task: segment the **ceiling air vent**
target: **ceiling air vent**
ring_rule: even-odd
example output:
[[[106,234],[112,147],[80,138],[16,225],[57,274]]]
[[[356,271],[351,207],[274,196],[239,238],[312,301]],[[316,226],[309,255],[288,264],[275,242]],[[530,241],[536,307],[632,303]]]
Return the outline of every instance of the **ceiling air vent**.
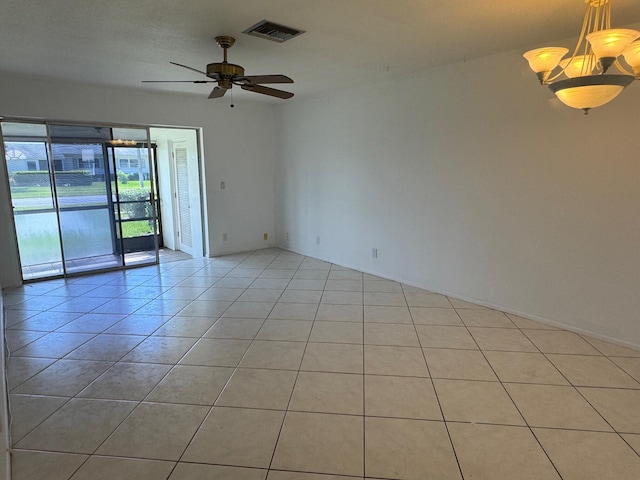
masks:
[[[251,27],[243,31],[242,33],[278,42],[284,42],[305,33],[305,31],[274,23],[266,20],[262,20]]]

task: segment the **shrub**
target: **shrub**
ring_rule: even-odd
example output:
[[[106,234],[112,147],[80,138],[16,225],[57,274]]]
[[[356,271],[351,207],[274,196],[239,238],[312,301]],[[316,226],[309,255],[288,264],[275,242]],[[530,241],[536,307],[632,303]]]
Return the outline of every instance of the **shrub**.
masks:
[[[122,171],[118,171],[117,173],[117,177],[119,182],[124,185],[128,183],[129,179],[129,175],[126,173]]]
[[[139,218],[150,217],[152,216],[151,205],[149,202],[149,193],[147,190],[138,188],[133,189],[124,189],[119,192],[120,208],[121,214],[123,218]],[[137,202],[135,203],[122,203],[124,202]]]
[[[72,170],[68,171],[63,171],[55,172],[56,186],[68,186],[91,185],[93,181],[93,177],[90,171],[86,170]],[[12,173],[13,178],[16,186],[48,186],[50,183],[49,171],[17,171]]]

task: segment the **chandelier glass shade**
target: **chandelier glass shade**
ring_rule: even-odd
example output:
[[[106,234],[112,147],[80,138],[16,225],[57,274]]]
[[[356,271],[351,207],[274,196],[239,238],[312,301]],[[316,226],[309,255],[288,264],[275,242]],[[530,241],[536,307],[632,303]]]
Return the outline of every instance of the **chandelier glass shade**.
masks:
[[[590,76],[595,68],[593,64],[593,59],[591,56],[583,55],[579,55],[572,58],[567,58],[560,61],[559,65],[567,77],[572,78],[583,76],[583,72]]]
[[[524,56],[542,85],[547,85],[560,101],[573,108],[581,109],[587,114],[591,108],[602,106],[614,99],[635,79],[640,79],[640,32],[630,29],[611,29],[611,0],[585,0],[586,8],[581,33],[573,53],[568,57],[569,49],[562,47],[544,47],[525,52]]]
[[[633,68],[636,78],[640,78],[640,40],[636,40],[622,53],[627,63]]]

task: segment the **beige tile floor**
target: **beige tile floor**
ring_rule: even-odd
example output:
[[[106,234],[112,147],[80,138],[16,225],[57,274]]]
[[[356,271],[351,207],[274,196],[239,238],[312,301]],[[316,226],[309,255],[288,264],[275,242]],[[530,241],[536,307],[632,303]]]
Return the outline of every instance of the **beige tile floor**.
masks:
[[[37,283],[5,292],[7,337],[11,352],[8,373],[11,394],[14,480],[120,479],[129,480],[185,480],[474,479],[638,480],[640,471],[640,353],[611,344],[306,257],[274,249],[213,259],[186,259],[133,270]]]

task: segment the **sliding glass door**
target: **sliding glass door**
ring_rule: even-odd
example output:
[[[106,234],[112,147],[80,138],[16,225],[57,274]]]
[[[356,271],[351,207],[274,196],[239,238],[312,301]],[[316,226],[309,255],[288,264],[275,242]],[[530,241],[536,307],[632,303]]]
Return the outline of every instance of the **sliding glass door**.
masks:
[[[9,180],[17,241],[19,246],[23,277],[27,279],[62,275],[64,271],[57,211],[57,203],[53,187],[47,127],[43,124],[11,123],[4,122],[1,127],[4,140],[4,150]]]
[[[114,228],[114,219],[109,170],[106,166],[105,143],[110,140],[110,129],[97,127],[54,125],[50,125],[50,137],[53,162],[54,184],[58,207],[62,247],[66,272],[71,274],[90,270],[114,268],[123,266],[123,259],[117,248],[117,239]]]
[[[157,262],[159,246],[155,170],[146,128],[114,128],[101,126],[17,123],[2,122],[2,129],[6,159],[9,175],[17,237],[24,280],[112,269]]]

